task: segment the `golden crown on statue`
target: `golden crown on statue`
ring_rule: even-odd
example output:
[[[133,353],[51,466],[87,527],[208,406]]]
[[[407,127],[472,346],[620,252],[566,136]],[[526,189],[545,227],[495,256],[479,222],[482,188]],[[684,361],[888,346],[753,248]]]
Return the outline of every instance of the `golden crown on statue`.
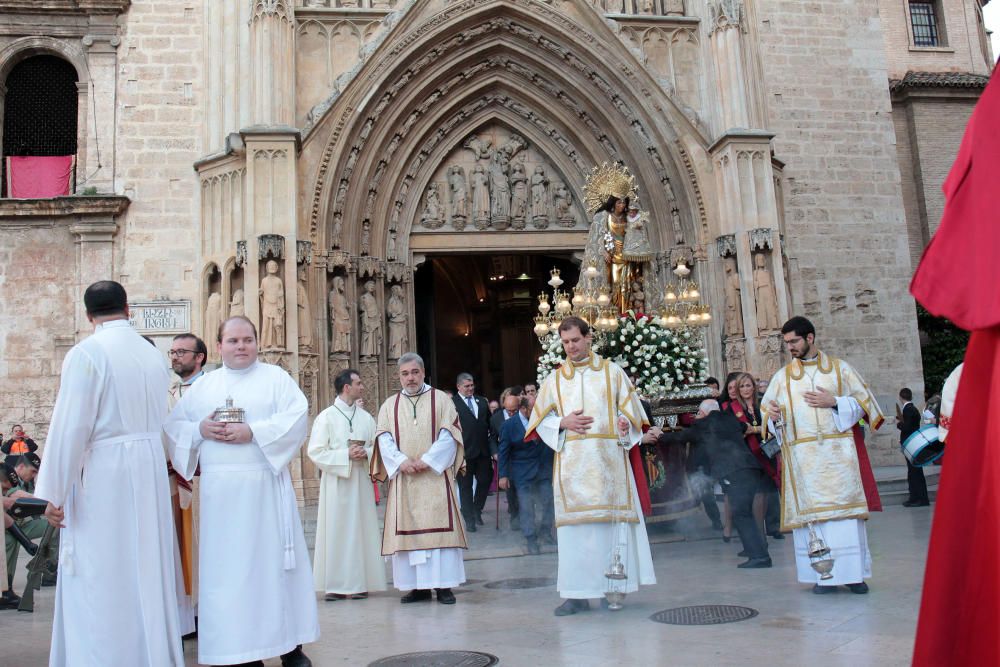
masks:
[[[610,164],[606,162],[593,168],[584,186],[585,204],[588,211],[596,211],[602,208],[610,197],[615,197],[619,199],[632,199],[638,196],[638,188],[635,178],[623,164],[619,163]]]

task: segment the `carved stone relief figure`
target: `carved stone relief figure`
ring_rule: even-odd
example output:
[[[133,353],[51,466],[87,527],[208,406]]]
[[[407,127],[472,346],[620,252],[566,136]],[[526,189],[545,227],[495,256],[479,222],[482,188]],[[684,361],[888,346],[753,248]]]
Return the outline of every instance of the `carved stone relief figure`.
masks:
[[[646,298],[641,283],[637,280],[631,282],[631,286],[629,300],[629,307],[636,312],[645,312],[645,306]]]
[[[505,152],[501,150],[495,150],[492,155],[489,166],[489,178],[491,201],[491,218],[496,229],[506,229],[509,223],[511,210],[511,198],[510,183],[508,178],[509,162]]]
[[[489,226],[490,218],[490,198],[488,176],[482,165],[476,165],[472,175],[472,207],[474,223],[477,229],[483,230]]]
[[[311,349],[313,344],[311,306],[308,294],[307,283],[307,273],[304,268],[300,268],[298,272],[297,290],[298,326],[298,341],[300,348]]]
[[[215,341],[222,316],[222,300],[219,292],[213,292],[208,296],[205,313],[203,337],[206,340]],[[218,357],[216,346],[209,344],[207,347],[209,348],[208,361],[216,361]]]
[[[370,255],[371,231],[371,221],[365,220],[362,225],[361,244],[361,255]]]
[[[332,246],[335,248],[339,248],[341,244],[341,238],[343,223],[343,218],[341,212],[334,213],[334,219],[331,236],[332,236]]]
[[[278,275],[279,265],[275,260],[269,260],[265,265],[266,275],[262,278],[259,290],[259,295],[261,302],[261,315],[262,319],[260,337],[262,349],[272,348],[283,349],[285,342],[284,333],[285,299],[283,282]]]
[[[229,317],[240,316],[245,316],[244,292],[242,288],[237,288],[232,295],[232,299],[229,305]]]
[[[572,227],[575,223],[572,213],[572,196],[565,184],[561,181],[557,181],[554,190],[554,206],[556,219],[561,226],[566,227]]]
[[[742,315],[741,288],[735,258],[727,258],[725,262],[725,332],[727,337],[734,338],[739,338],[743,336],[744,331]]]
[[[432,229],[438,228],[443,225],[443,220],[437,183],[431,182],[428,186],[425,195],[425,201],[423,211],[421,217],[421,224],[426,227]]]
[[[397,232],[394,230],[389,232],[389,237],[387,245],[387,259],[394,262],[397,258]]]
[[[345,279],[339,275],[333,278],[333,285],[328,298],[328,304],[332,329],[331,352],[349,353],[351,349],[351,333],[352,329],[350,307],[346,294]]]
[[[464,170],[460,165],[455,165],[449,168],[448,175],[448,182],[450,197],[452,225],[459,229],[464,228],[468,215],[468,187]]]
[[[390,294],[387,304],[388,328],[388,359],[398,359],[408,348],[407,324],[407,315],[402,286],[397,284],[391,287]]]
[[[528,211],[528,178],[522,163],[516,163],[513,167],[511,178],[512,192],[511,211],[512,225],[514,229],[524,229],[526,222]]]
[[[544,229],[548,227],[549,221],[549,211],[548,188],[549,180],[546,175],[543,167],[540,165],[535,167],[534,173],[531,178],[531,212],[533,225],[539,229]]]
[[[777,330],[781,327],[778,317],[776,295],[771,272],[767,265],[766,257],[764,252],[756,252],[754,256],[754,263],[753,280],[755,295],[758,329],[760,333]]]
[[[361,337],[360,356],[377,356],[382,346],[382,316],[380,312],[375,294],[375,282],[367,281],[364,286],[364,292],[360,299],[361,327]]]
[[[675,244],[679,245],[683,245],[685,241],[679,210],[676,208],[671,209],[671,221]]]

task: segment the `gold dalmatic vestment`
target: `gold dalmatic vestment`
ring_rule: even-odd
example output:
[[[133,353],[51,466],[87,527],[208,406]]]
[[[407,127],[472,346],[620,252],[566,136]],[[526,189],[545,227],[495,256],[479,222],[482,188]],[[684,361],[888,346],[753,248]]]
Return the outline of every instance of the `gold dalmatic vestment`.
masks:
[[[780,407],[784,424],[784,439],[781,449],[782,510],[781,523],[784,530],[803,527],[806,523],[851,518],[867,518],[869,509],[863,485],[859,458],[853,430],[840,431],[834,423],[834,410],[826,408],[814,408],[807,405],[803,394],[821,388],[838,397],[853,397],[866,414],[869,425],[876,430],[885,420],[875,398],[859,374],[845,362],[821,352],[813,361],[793,360],[774,376],[762,400],[765,406],[773,399]]]
[[[445,393],[434,388],[414,397],[399,393],[388,398],[379,409],[376,428],[376,442],[382,433],[390,433],[402,454],[416,461],[429,450],[441,429],[447,429],[456,441],[457,449],[454,464],[439,475],[432,470],[411,474],[400,473],[389,482],[381,555],[386,556],[403,551],[448,548],[467,548],[467,543],[454,492],[455,475],[464,470],[464,452],[458,416],[453,403]],[[377,481],[386,481],[387,474],[377,445],[371,460],[371,477]]]
[[[560,418],[577,410],[594,419],[589,432],[581,435],[566,430],[564,444],[555,454],[553,465],[553,486],[556,526],[589,523],[609,522],[615,519],[633,523],[638,522],[638,509],[634,504],[631,477],[628,473],[628,452],[619,443],[616,432],[619,413],[627,418],[634,429],[639,430],[647,423],[640,400],[624,371],[615,364],[594,354],[584,361],[565,363],[546,378],[539,391],[527,432],[529,436],[547,416],[554,412]]]

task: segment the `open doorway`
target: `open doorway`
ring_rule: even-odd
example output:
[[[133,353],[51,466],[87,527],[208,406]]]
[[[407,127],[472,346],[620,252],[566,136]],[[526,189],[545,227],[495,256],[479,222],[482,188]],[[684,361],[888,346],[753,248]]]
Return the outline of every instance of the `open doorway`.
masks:
[[[495,400],[506,386],[535,381],[540,346],[532,330],[539,291],[552,292],[547,283],[552,268],[558,268],[565,282],[564,289],[576,284],[580,271],[568,252],[531,254],[453,254],[431,255],[417,269],[414,279],[417,349],[426,362],[429,382],[438,388],[454,392],[456,376],[462,372],[470,372],[476,380],[476,393]]]

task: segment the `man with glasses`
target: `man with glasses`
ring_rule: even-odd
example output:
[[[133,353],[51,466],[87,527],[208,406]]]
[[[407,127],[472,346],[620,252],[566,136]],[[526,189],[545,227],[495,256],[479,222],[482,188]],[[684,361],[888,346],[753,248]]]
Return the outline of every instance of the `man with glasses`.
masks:
[[[193,637],[196,632],[195,618],[196,614],[197,542],[197,532],[195,514],[197,480],[189,481],[178,475],[170,464],[168,452],[168,466],[173,514],[179,549],[178,578],[178,596],[181,631],[185,637]],[[171,410],[184,394],[200,378],[204,376],[203,365],[207,359],[207,348],[203,340],[191,333],[183,333],[174,337],[168,354],[171,366],[176,376],[170,386],[168,403]]]
[[[884,418],[874,396],[860,375],[848,364],[819,350],[815,342],[815,329],[809,320],[797,315],[786,322],[781,331],[792,361],[774,375],[761,402],[768,415],[767,429],[774,433],[776,424],[783,421],[783,427],[777,430],[782,452],[782,531],[793,530],[798,582],[813,584],[813,594],[833,593],[840,584],[854,593],[865,594],[869,589],[863,579],[871,577],[871,557],[868,549],[865,522],[870,511],[881,511],[881,504],[859,422],[864,417],[874,430],[882,425]],[[824,580],[810,566],[808,547],[812,529],[831,548],[834,562],[832,578]]]

